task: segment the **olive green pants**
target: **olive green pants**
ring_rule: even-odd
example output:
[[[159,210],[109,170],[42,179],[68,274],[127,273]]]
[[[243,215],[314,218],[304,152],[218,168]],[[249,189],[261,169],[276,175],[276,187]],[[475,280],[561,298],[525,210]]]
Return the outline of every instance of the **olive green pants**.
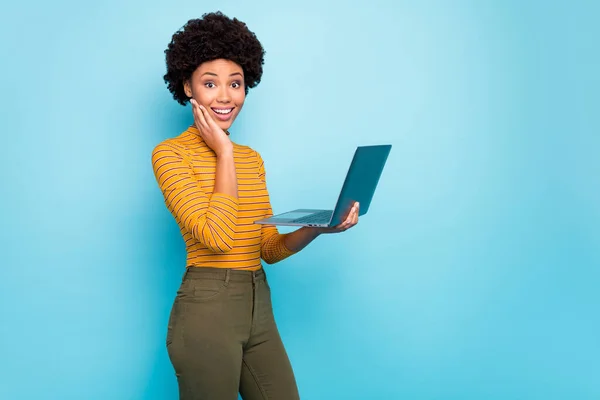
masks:
[[[178,380],[180,400],[236,400],[239,392],[244,400],[273,399],[289,400],[300,399],[293,371],[278,331],[272,312],[270,290],[264,271],[243,271],[217,268],[191,267],[185,273],[170,314],[167,335],[167,350]]]

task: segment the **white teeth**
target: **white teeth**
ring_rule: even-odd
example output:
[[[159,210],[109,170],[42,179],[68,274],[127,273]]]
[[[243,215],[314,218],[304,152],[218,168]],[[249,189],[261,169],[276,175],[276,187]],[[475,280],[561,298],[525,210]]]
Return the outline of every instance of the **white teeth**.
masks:
[[[213,109],[216,113],[223,114],[228,114],[234,109],[232,108],[230,109],[223,109],[221,110],[217,109]]]

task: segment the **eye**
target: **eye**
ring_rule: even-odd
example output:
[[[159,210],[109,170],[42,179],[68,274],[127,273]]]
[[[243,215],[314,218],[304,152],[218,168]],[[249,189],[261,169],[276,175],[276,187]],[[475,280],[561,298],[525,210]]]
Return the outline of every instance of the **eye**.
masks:
[[[238,88],[242,87],[241,86],[241,83],[237,81],[235,81],[232,83],[232,87],[237,89]]]
[[[206,86],[204,87],[211,88],[215,87],[215,84],[212,82],[206,82],[204,85]]]

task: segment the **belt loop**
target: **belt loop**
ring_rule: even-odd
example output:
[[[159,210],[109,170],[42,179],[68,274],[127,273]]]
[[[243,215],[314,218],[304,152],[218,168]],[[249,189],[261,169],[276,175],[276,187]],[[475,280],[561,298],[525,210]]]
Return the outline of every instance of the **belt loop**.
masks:
[[[226,269],[225,282],[226,286],[229,283],[230,279],[231,270],[230,269]]]
[[[256,271],[252,271],[252,283],[255,284],[256,282]]]

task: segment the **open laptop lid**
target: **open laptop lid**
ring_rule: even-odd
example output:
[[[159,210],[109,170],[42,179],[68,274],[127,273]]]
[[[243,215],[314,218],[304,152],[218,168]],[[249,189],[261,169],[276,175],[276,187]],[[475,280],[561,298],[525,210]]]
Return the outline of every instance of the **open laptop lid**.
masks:
[[[342,222],[354,202],[358,201],[360,205],[359,216],[366,214],[369,208],[376,188],[391,149],[392,145],[374,145],[372,146],[360,146],[356,149],[337,202],[331,219],[330,226],[335,226]]]

